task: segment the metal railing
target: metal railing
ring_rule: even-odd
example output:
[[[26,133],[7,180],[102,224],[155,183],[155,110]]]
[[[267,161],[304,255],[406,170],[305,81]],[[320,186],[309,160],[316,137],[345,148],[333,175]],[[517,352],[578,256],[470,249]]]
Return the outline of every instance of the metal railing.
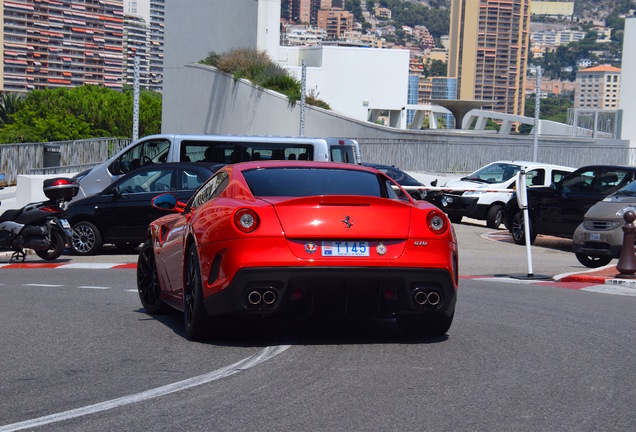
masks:
[[[81,140],[38,143],[0,144],[0,173],[4,174],[8,185],[16,185],[17,176],[23,174],[47,174],[70,173],[82,171],[98,164],[108,159],[131,142],[130,138],[95,138]]]

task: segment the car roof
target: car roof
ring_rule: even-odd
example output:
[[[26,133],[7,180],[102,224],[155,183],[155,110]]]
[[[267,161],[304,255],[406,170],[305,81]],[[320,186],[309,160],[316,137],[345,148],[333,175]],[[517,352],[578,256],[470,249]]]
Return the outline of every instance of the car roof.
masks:
[[[546,167],[556,169],[563,169],[573,171],[577,168],[567,166],[547,163],[533,161],[515,160],[499,160],[487,165],[498,163],[508,163],[523,166],[526,168]]]
[[[241,171],[262,168],[288,168],[293,167],[331,169],[345,169],[363,171],[375,173],[377,172],[375,169],[355,164],[339,162],[319,161],[300,161],[262,160],[260,161],[249,161],[228,165],[228,169],[230,166]]]

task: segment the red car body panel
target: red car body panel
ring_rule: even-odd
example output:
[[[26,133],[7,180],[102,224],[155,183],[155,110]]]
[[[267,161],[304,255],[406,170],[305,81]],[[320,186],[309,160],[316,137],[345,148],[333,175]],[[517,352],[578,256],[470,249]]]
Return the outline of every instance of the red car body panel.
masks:
[[[188,246],[194,242],[198,254],[202,279],[203,299],[211,302],[227,289],[245,289],[244,284],[257,283],[244,272],[252,270],[257,274],[282,275],[283,284],[294,284],[288,278],[311,279],[323,274],[327,277],[338,275],[348,278],[347,271],[351,270],[361,278],[382,279],[388,281],[399,278],[402,269],[408,280],[403,284],[425,283],[429,273],[449,298],[446,313],[454,310],[457,287],[458,250],[454,230],[444,215],[434,206],[424,201],[414,202],[406,192],[407,200],[400,200],[367,196],[333,195],[302,197],[254,197],[242,173],[253,169],[290,166],[290,162],[248,162],[222,168],[229,175],[229,183],[219,196],[191,211],[180,214],[169,214],[152,222],[150,227],[162,300],[183,311],[184,262]],[[368,242],[368,256],[322,256],[322,242],[343,242],[348,240]],[[251,209],[258,217],[258,228],[248,233],[239,230],[233,220],[237,209]],[[431,211],[443,216],[446,224],[446,230],[440,234],[432,232],[427,220]],[[343,169],[342,164],[323,162],[298,162],[304,167]],[[240,312],[244,307],[236,306],[240,301],[224,300],[222,310]],[[346,168],[377,173],[396,185],[392,180],[375,170],[346,164]],[[239,288],[232,285],[248,280]]]

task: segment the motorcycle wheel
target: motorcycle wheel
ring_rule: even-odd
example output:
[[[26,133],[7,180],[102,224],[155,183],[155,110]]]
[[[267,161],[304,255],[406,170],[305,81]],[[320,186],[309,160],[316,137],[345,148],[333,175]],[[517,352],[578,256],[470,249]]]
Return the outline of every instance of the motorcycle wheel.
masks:
[[[64,238],[61,233],[57,230],[51,230],[51,243],[48,250],[44,251],[36,251],[36,253],[41,259],[46,260],[54,260],[58,258],[64,252],[65,246],[65,242]]]

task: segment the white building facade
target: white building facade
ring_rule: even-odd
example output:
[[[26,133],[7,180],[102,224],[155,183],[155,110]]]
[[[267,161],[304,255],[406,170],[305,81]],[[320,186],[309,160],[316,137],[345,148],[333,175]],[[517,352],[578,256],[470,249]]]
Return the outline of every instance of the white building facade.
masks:
[[[319,47],[280,47],[277,61],[300,81],[302,77],[302,61],[306,63],[306,91],[329,104],[332,110],[362,121],[374,121],[382,114],[386,114],[389,118],[390,127],[406,128],[406,111],[408,88],[409,62],[409,50],[398,50],[328,46]]]

